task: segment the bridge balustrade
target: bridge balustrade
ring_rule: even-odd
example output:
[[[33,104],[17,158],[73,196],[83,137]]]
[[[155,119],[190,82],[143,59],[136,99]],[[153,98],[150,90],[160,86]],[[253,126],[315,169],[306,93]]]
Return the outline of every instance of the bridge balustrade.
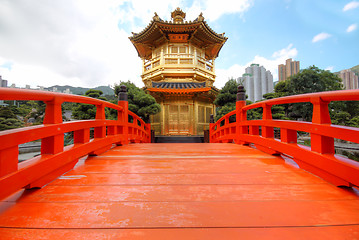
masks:
[[[46,107],[43,124],[22,128],[0,131],[0,198],[5,197],[23,188],[27,189],[41,187],[45,185],[54,179],[73,168],[79,158],[89,155],[97,155],[109,150],[114,144],[121,145],[131,143],[147,143],[151,142],[151,127],[135,114],[128,110],[128,105],[126,89],[123,85],[119,96],[118,105],[97,99],[82,96],[42,91],[5,88],[0,88],[0,100],[27,100],[42,101],[46,103]],[[84,120],[63,122],[61,105],[65,102],[69,102],[96,105],[96,116],[94,120]],[[19,145],[30,141],[41,140],[41,154],[24,162],[18,163]],[[117,111],[117,120],[107,120],[105,114],[105,108],[110,108]],[[73,132],[74,143],[68,146],[64,146],[64,133]],[[94,138],[90,140],[90,131],[92,128],[94,132]]]
[[[262,101],[246,106],[245,98],[245,94],[242,86],[239,86],[237,96],[236,109],[222,117],[215,123],[210,123],[210,143],[226,143],[233,142],[237,144],[247,145],[252,144],[258,149],[273,155],[277,154],[285,155],[291,158],[302,168],[328,181],[337,186],[359,186],[359,163],[342,156],[335,154],[334,139],[339,139],[355,143],[359,143],[359,128],[335,125],[331,124],[331,120],[329,112],[328,103],[335,101],[355,101],[359,100],[359,90],[346,90],[326,92],[314,93],[284,97]],[[308,102],[313,105],[312,122],[281,120],[272,119],[272,106],[277,105],[299,103],[304,103]],[[298,144],[297,139],[298,131],[310,133],[311,147]],[[247,111],[257,108],[262,108],[262,119],[256,120],[247,120]],[[275,138],[274,133],[274,128],[280,129],[280,139]],[[235,117],[236,121],[230,121]]]

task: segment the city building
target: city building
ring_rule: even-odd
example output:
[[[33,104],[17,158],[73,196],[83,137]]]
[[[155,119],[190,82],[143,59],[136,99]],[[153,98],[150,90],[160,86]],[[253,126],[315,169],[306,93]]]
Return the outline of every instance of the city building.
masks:
[[[7,87],[8,85],[8,81],[1,78],[3,77],[0,75],[0,87]]]
[[[145,85],[145,90],[154,97],[161,106],[162,111],[151,118],[151,125],[157,135],[202,135],[205,129],[208,129],[208,124],[210,119],[210,115],[214,113],[215,107],[213,102],[219,91],[213,85],[215,78],[215,66],[214,62],[227,38],[222,34],[215,33],[207,24],[201,14],[193,21],[185,21],[186,13],[178,8],[171,13],[172,21],[163,21],[155,12],[155,15],[150,23],[144,30],[137,34],[135,33],[129,38],[136,49],[140,58],[143,60],[142,73],[141,77]]]
[[[67,89],[63,90],[63,93],[70,94],[72,93],[69,88],[65,88]]]
[[[300,72],[300,62],[298,61],[294,61],[290,58],[291,59],[287,59],[285,65],[283,64],[278,65],[278,80],[280,81],[284,81],[290,77]]]
[[[259,66],[259,64],[251,64],[250,67],[245,68],[245,74],[242,75],[242,77],[238,78],[238,82],[242,84],[244,84],[243,85],[246,91],[246,95],[249,97],[247,99],[253,102],[263,99],[263,95],[267,93],[273,92],[273,77],[270,71],[265,69],[263,66]]]
[[[358,89],[359,87],[358,77],[351,69],[341,70],[338,76],[341,78],[345,89],[349,90],[350,89]]]
[[[8,81],[1,78],[3,77],[0,75],[0,87],[7,87]],[[9,104],[5,104],[4,101],[4,100],[0,100],[0,106],[6,106]]]

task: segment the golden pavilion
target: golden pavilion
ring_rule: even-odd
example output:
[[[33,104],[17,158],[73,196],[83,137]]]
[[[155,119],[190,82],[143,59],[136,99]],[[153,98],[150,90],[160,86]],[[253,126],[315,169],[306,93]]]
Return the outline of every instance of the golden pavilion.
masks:
[[[162,111],[151,118],[151,123],[156,135],[203,135],[203,131],[208,128],[210,115],[214,113],[215,107],[212,103],[219,91],[213,85],[215,78],[215,60],[218,56],[220,50],[227,39],[224,34],[217,34],[208,26],[201,13],[194,21],[185,21],[186,13],[178,8],[171,13],[172,21],[163,21],[156,13],[149,25],[139,33],[135,33],[129,38],[135,47],[139,56],[143,61],[142,72],[141,76],[147,92],[152,95],[161,106]]]

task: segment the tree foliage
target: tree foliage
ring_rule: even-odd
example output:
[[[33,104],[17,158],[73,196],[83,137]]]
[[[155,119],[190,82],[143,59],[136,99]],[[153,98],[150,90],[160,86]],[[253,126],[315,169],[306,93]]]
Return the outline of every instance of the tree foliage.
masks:
[[[17,128],[25,126],[24,125],[24,124],[21,120],[17,119],[17,117],[13,111],[12,112],[11,107],[0,107],[0,131]]]
[[[341,90],[342,86],[341,79],[336,75],[328,71],[322,70],[315,66],[311,66],[306,69],[302,70],[298,74],[291,76],[288,80],[277,83],[274,89],[274,93],[268,93],[263,95],[263,99],[269,99],[292,95],[326,91]],[[333,124],[347,125],[352,126],[357,126],[359,117],[359,103],[352,101],[346,101],[342,102],[334,102],[329,105],[329,109],[332,119]],[[272,115],[273,119],[301,119],[305,121],[311,121],[313,108],[311,103],[298,103],[294,104],[285,104],[272,106]],[[236,94],[238,84],[234,79],[230,79],[221,90],[214,103],[218,106],[216,119],[218,119],[227,113],[235,109]],[[262,115],[262,109],[260,108],[247,111],[247,117],[249,120],[254,119],[261,119]],[[252,103],[247,101],[247,105]]]
[[[86,104],[78,103],[73,109],[72,116],[76,119],[95,119],[96,115],[96,106],[95,106],[91,104]],[[106,98],[100,96],[103,94],[102,91],[98,90],[91,89],[87,91],[86,90],[85,96],[99,99],[104,100],[106,100]]]
[[[288,88],[289,95],[293,95],[309,93],[326,91],[341,90],[342,88],[341,79],[336,75],[328,71],[320,69],[315,66],[311,66],[306,69],[302,70],[297,74],[290,77],[288,83],[287,90]]]
[[[143,90],[139,88],[134,84],[128,81],[126,82],[120,82],[120,84],[119,85],[115,85],[115,94],[117,97],[120,91],[120,87],[121,85],[125,85],[127,89],[129,108],[129,110],[133,112],[142,118],[145,122],[149,122],[149,119],[150,115],[154,115],[161,111],[161,107],[160,106],[156,101],[154,97],[148,94],[146,94]]]
[[[302,70],[297,74],[292,76],[282,85],[286,86],[280,86],[278,90],[282,90],[283,95],[283,90],[287,92],[288,95],[294,95],[326,91],[341,90],[342,88],[341,79],[337,76],[331,72],[320,69],[315,66],[311,66],[306,69]],[[311,103],[296,103],[290,105],[289,110],[289,117],[295,119],[301,119],[305,121],[312,121],[312,115],[313,107]],[[332,104],[332,108],[336,106]]]
[[[215,105],[218,106],[216,113],[216,117],[215,121],[216,121],[226,114],[234,110],[235,110],[235,105],[236,99],[237,89],[239,85],[235,79],[229,79],[221,90],[219,94],[217,96],[214,102]]]

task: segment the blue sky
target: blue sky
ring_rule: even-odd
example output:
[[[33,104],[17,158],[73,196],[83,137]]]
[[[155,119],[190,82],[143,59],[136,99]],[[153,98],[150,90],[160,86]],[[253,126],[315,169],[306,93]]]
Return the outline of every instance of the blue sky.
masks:
[[[143,87],[141,79],[141,61],[128,38],[132,32],[138,32],[145,28],[156,11],[163,20],[170,20],[170,14],[177,6],[187,13],[186,20],[193,20],[202,12],[208,24],[218,33],[225,32],[228,40],[222,49],[216,61],[216,78],[215,86],[222,87],[229,77],[239,77],[244,73],[244,69],[252,63],[259,63],[274,74],[274,80],[277,80],[277,66],[289,58],[301,61],[301,69],[313,65],[336,72],[359,64],[358,58],[359,54],[359,1],[343,0],[198,0],[191,1],[175,0],[170,2],[159,0],[153,0],[150,5],[146,0],[64,0],[60,1],[44,0],[31,1],[23,0],[1,0],[0,5],[0,75],[8,81],[22,87],[29,83],[33,89],[37,86],[49,86],[57,84],[90,87],[101,85],[112,85],[122,80],[129,80]]]
[[[225,26],[225,30],[234,41],[230,41],[222,55],[230,55],[230,49],[237,49],[245,60],[244,62],[250,61],[253,55],[260,55],[269,58],[273,52],[286,46],[292,44],[298,51],[296,59],[301,61],[301,68],[305,68],[313,64],[324,69],[331,66],[335,72],[336,71],[359,64],[358,58],[359,54],[359,31],[355,30],[351,32],[347,32],[347,28],[351,25],[359,23],[359,7],[351,10],[343,11],[343,7],[350,1],[307,0],[289,1],[265,0],[259,0],[254,3],[252,8],[248,10],[244,17],[245,21],[239,21],[237,26],[228,26],[224,25],[225,18],[221,19],[219,25]],[[313,38],[321,33],[326,33],[329,38],[313,42]],[[234,38],[238,35],[237,39]]]

